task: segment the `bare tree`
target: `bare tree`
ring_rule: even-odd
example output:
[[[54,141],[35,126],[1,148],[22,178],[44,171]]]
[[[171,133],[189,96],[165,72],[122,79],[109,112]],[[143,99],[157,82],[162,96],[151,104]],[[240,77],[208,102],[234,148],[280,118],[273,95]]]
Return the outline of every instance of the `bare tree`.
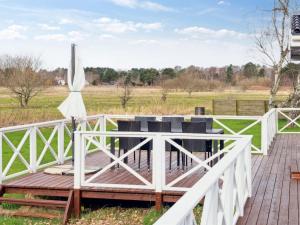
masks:
[[[122,107],[126,112],[127,105],[129,101],[131,98],[131,86],[130,81],[127,76],[123,76],[119,79],[118,84],[122,89],[120,97],[120,102]]]
[[[39,93],[45,86],[44,78],[39,74],[41,64],[41,60],[38,58],[30,56],[4,56],[0,58],[1,63],[1,67],[0,71],[2,74],[3,79],[4,77],[3,85],[8,88],[11,92],[13,97],[17,99],[21,107],[26,107],[31,99]]]
[[[272,10],[272,20],[271,24],[256,37],[256,43],[257,49],[261,52],[264,57],[264,60],[266,64],[273,67],[274,73],[274,80],[270,92],[269,103],[269,107],[273,107],[274,103],[274,99],[278,91],[282,75],[281,71],[284,66],[287,62],[289,51],[290,29],[290,22],[289,18],[290,14],[290,0],[275,0],[274,4],[274,8]]]

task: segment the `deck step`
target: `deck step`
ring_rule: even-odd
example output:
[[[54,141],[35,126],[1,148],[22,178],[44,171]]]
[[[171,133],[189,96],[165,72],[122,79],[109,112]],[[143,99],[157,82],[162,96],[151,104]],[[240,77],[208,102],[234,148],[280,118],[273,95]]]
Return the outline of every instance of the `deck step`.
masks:
[[[27,206],[33,206],[51,208],[65,208],[67,204],[67,201],[55,200],[50,200],[32,199],[18,199],[12,198],[0,197],[0,203],[7,203],[20,205]]]

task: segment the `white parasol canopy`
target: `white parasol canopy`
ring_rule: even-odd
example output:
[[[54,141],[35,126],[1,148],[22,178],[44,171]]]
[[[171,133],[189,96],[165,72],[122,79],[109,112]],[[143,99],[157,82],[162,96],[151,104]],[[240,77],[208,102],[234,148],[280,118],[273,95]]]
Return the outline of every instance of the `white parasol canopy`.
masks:
[[[62,103],[58,108],[60,112],[64,115],[65,118],[70,119],[73,117],[75,119],[85,119],[87,115],[86,110],[81,93],[81,90],[84,88],[85,84],[85,75],[83,67],[80,59],[78,56],[77,52],[74,47],[74,50],[71,61],[70,67],[68,70],[68,84],[70,92],[69,96]],[[72,68],[72,58],[73,59],[75,64]],[[74,69],[74,74],[73,72]]]

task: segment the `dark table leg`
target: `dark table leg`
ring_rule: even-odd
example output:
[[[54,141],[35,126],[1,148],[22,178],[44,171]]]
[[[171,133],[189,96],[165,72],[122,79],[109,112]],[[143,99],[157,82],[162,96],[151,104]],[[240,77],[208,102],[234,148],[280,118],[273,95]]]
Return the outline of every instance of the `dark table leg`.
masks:
[[[213,144],[213,155],[218,153],[218,147],[219,143],[218,140],[212,140]],[[215,158],[212,162],[213,166],[214,165],[218,162],[218,158]]]
[[[111,137],[111,143],[110,148],[111,154],[115,155],[115,137]],[[110,160],[111,163],[114,161],[111,157]],[[110,167],[113,169],[116,167],[114,166]]]

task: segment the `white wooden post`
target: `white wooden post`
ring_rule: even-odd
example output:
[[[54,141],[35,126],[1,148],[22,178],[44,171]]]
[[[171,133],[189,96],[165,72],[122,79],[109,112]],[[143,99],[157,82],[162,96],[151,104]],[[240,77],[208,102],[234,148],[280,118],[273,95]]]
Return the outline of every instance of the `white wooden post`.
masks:
[[[99,118],[100,122],[100,131],[101,133],[105,133],[106,131],[106,118],[104,114],[103,116],[102,116]],[[102,135],[101,134],[100,140],[101,148],[106,149],[106,137]]]
[[[36,127],[34,126],[30,128],[30,170],[33,174],[34,173],[37,171],[37,150]]]
[[[80,189],[81,183],[81,156],[82,152],[81,145],[81,137],[80,133],[76,132],[75,133],[75,141],[74,158],[74,189]]]
[[[153,153],[152,172],[152,180],[155,187],[155,192],[157,193],[161,193],[165,184],[165,141],[160,135],[156,135],[153,139]]]
[[[3,141],[2,143],[3,139],[3,134],[4,133],[0,132],[0,184],[2,184],[3,180],[3,143],[2,145]]]
[[[268,118],[265,117],[267,116],[263,116],[261,122],[261,148],[264,155],[267,155],[268,153],[268,147],[269,149],[268,142]]]
[[[58,144],[57,142],[58,146],[58,164],[64,164],[64,150],[65,152],[64,145],[64,130],[65,124],[66,123],[62,122],[58,125]]]
[[[279,113],[277,108],[273,109],[275,110],[275,115],[276,129],[276,135],[279,131]]]

